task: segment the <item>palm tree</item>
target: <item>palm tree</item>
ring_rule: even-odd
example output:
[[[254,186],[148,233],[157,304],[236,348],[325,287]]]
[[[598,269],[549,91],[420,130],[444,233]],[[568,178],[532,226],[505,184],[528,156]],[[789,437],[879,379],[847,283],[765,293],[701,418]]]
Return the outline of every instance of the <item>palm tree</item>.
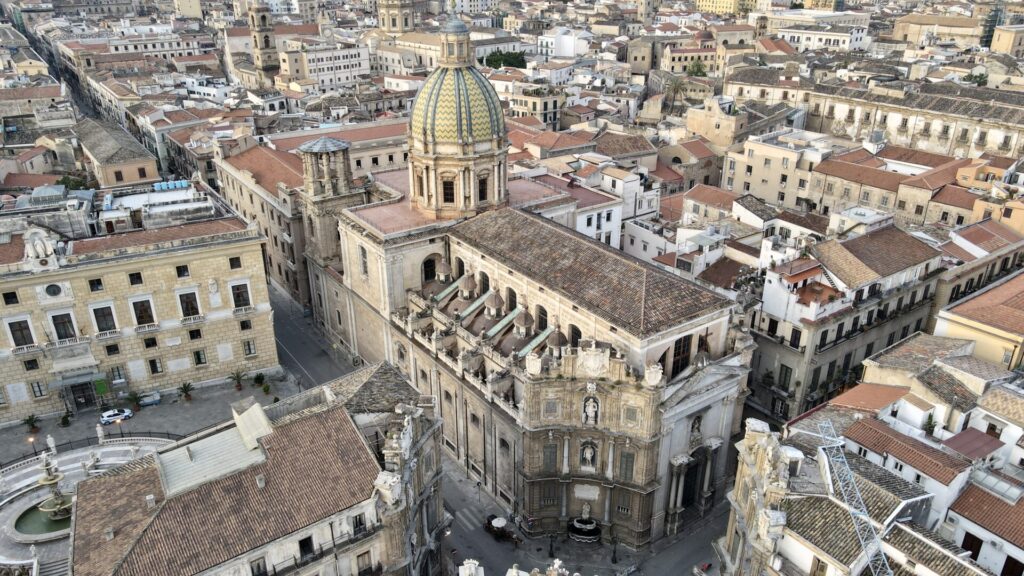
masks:
[[[193,385],[189,382],[185,382],[179,387],[178,391],[183,397],[187,401],[191,401],[192,399],[191,393],[194,389]]]
[[[141,400],[141,396],[138,392],[134,392],[134,391],[127,395],[126,400],[132,405],[133,409],[137,411],[141,409],[141,405],[140,404]]]
[[[234,382],[235,390],[241,391],[243,386],[243,382],[244,376],[241,370],[236,370],[230,375],[230,379]]]
[[[666,96],[671,95],[670,102],[670,112],[675,113],[676,111],[676,105],[680,95],[685,91],[685,83],[680,77],[674,77],[666,84]]]

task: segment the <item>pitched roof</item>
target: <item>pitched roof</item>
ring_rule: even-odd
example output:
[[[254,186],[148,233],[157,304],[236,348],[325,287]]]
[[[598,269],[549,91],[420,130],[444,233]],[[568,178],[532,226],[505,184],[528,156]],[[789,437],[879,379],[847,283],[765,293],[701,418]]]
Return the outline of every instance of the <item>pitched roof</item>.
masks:
[[[808,212],[800,213],[787,210],[781,210],[777,216],[778,219],[801,227],[824,236],[828,231],[829,218],[820,215]]]
[[[155,160],[155,156],[125,130],[119,126],[105,121],[99,121],[87,118],[78,124],[75,129],[82,145],[96,161],[102,164],[113,164],[131,162],[139,160]]]
[[[961,316],[1003,331],[1018,335],[1024,335],[1024,274],[1019,272],[1009,278],[967,297],[959,303],[948,309],[951,313]]]
[[[968,210],[973,209],[974,203],[981,196],[971,192],[967,189],[953,184],[946,184],[933,196],[932,201],[936,203],[943,204]]]
[[[723,256],[709,266],[702,272],[698,276],[699,279],[724,289],[732,289],[736,281],[749,267],[727,257]]]
[[[174,576],[198,573],[327,518],[370,498],[380,468],[345,408],[339,404],[316,415],[275,426],[272,432],[259,440],[265,458],[258,463],[201,484],[200,487],[169,496],[162,489],[160,464],[151,456],[78,484],[73,561],[76,576]],[[157,506],[149,509],[144,498],[150,493],[156,497]],[[103,531],[112,527],[115,536],[108,541]],[[263,488],[258,485],[257,476],[264,476]]]
[[[956,230],[956,234],[965,240],[989,253],[996,251],[1009,245],[1024,241],[1024,236],[999,222],[987,219]]]
[[[681,324],[692,318],[730,307],[731,303],[707,289],[633,258],[544,218],[509,208],[484,213],[452,227],[451,234],[512,269],[533,279],[542,285],[570,297],[578,304],[614,325],[639,337],[646,337]]]
[[[822,496],[806,496],[804,497],[787,497],[780,502],[780,509],[786,513],[786,531],[791,531],[832,558],[841,565],[852,565],[862,552],[851,517],[847,509],[830,498]]]
[[[739,194],[719,187],[702,184],[698,184],[682,194],[685,198],[698,203],[712,206],[723,211],[731,212],[733,203],[739,196]]]
[[[1024,505],[1020,501],[1012,504],[972,483],[966,488],[949,509],[999,536],[1018,548],[1024,548]]]
[[[866,418],[857,421],[843,432],[846,438],[878,454],[887,454],[945,485],[949,485],[959,474],[970,467],[970,461],[962,457],[949,454],[893,429],[883,422],[872,418]]]
[[[1024,394],[1019,388],[1006,386],[993,386],[979,399],[978,404],[986,410],[1011,421],[1018,426],[1024,427]]]
[[[276,194],[278,181],[290,188],[297,188],[303,186],[303,171],[302,162],[298,155],[292,153],[263,146],[256,146],[237,155],[227,158],[226,162],[237,169],[251,172],[256,183],[272,194]]]
[[[844,180],[869,186],[893,192],[897,192],[901,183],[910,176],[871,167],[833,159],[827,159],[816,166],[813,171]]]
[[[867,411],[876,413],[892,404],[910,392],[908,387],[869,383],[861,383],[830,400],[831,405]]]
[[[883,536],[883,541],[905,554],[908,559],[913,561],[940,576],[985,576],[990,573],[965,556],[966,551],[935,533],[917,524],[898,522]]]
[[[943,445],[973,461],[984,458],[1004,446],[1003,442],[973,427],[969,427],[942,442]]]
[[[861,286],[875,280],[893,275],[928,261],[942,254],[927,244],[904,232],[895,226],[890,225],[847,240],[832,240],[812,247],[812,254],[832,273],[850,287]]]
[[[903,185],[915,187],[930,190],[936,190],[948,184],[956,182],[956,174],[959,169],[972,163],[971,159],[960,159],[958,160],[953,160],[943,165],[904,180]]]
[[[657,150],[643,135],[633,134],[623,134],[612,132],[605,132],[594,139],[597,153],[614,158],[634,155],[655,154]]]

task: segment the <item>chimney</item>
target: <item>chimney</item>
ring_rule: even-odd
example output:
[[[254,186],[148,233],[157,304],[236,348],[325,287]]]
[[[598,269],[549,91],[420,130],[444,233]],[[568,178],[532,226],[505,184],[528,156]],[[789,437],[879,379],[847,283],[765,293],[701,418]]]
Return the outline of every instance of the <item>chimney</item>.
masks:
[[[266,486],[266,482],[264,474],[260,474],[255,477],[258,488],[262,489]]]
[[[113,528],[106,528],[104,531],[104,536],[107,541],[113,540],[114,536],[114,532]]]
[[[147,506],[147,509],[151,509],[155,508],[156,504],[155,495],[151,494],[145,496],[145,498]]]

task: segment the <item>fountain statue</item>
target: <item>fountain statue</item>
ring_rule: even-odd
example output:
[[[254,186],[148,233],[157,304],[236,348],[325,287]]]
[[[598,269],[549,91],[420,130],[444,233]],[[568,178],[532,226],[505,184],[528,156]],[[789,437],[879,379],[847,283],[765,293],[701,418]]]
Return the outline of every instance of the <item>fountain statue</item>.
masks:
[[[43,471],[43,476],[36,481],[39,486],[48,488],[51,496],[38,505],[37,509],[41,512],[46,513],[51,520],[57,520],[68,518],[71,514],[72,503],[71,498],[62,494],[59,485],[60,481],[64,479],[64,474],[60,472],[56,463],[50,460],[49,452],[43,452],[42,457],[42,463],[40,467]]]

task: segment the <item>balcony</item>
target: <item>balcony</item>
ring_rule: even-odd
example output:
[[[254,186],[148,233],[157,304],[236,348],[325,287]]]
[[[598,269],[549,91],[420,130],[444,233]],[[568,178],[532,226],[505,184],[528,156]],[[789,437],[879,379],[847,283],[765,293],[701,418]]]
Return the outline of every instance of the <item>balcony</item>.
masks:
[[[380,529],[376,526],[371,526],[358,533],[351,535],[343,535],[337,538],[332,542],[326,542],[322,544],[311,553],[280,563],[269,568],[263,575],[268,576],[281,576],[298,572],[303,568],[334,554],[373,535]],[[379,563],[372,566],[361,569],[357,572],[359,576],[380,576],[383,572],[383,566]]]
[[[151,323],[147,324],[138,325],[135,329],[135,333],[143,333],[154,332],[160,329],[158,323]]]
[[[90,338],[87,336],[83,336],[79,337],[75,337],[58,340],[47,345],[48,348],[65,348],[81,344],[90,342]]]
[[[115,338],[121,335],[121,329],[113,329],[100,332],[95,335],[96,340],[105,340]]]
[[[12,350],[12,354],[17,355],[21,355],[33,353],[39,351],[40,349],[39,345],[32,343],[34,344],[30,344],[14,347]]]
[[[181,319],[181,325],[183,326],[197,324],[201,323],[205,321],[205,315],[199,314],[198,315],[186,316]]]
[[[255,311],[255,307],[250,305],[245,306],[241,306],[233,308],[233,315],[238,316],[242,316],[250,314]]]

